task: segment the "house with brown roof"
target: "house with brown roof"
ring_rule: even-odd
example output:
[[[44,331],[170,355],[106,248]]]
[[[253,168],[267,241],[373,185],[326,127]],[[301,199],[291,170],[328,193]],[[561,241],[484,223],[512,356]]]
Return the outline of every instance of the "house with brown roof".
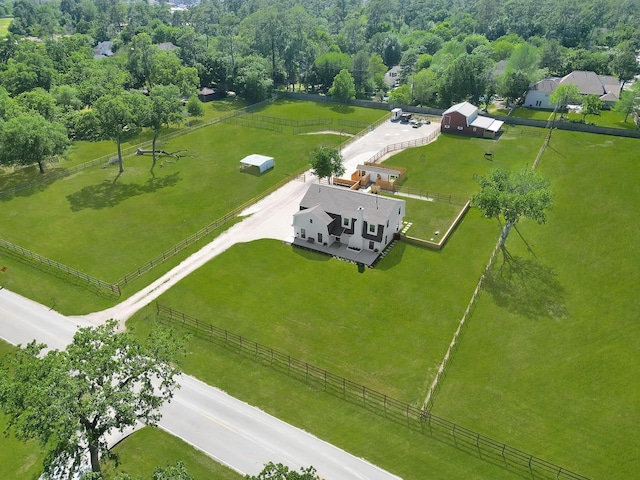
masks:
[[[463,102],[454,105],[445,111],[442,116],[441,127],[441,132],[446,133],[453,133],[471,136],[490,138],[495,138],[505,122],[489,117],[478,114],[478,108],[468,102]]]

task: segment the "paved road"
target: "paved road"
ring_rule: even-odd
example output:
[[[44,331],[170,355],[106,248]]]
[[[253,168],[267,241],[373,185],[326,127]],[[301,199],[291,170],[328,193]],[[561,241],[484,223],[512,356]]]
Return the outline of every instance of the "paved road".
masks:
[[[224,464],[244,474],[258,474],[269,460],[283,463],[295,469],[312,464],[323,478],[334,480],[368,479],[373,480],[396,480],[400,478],[315,437],[192,377],[183,374],[180,379],[181,388],[176,391],[173,401],[162,408],[163,417],[159,426],[189,443]],[[78,327],[90,325],[89,322],[70,319],[3,288],[0,292],[0,337],[12,344],[26,344],[34,339],[56,349],[63,349],[71,340]]]

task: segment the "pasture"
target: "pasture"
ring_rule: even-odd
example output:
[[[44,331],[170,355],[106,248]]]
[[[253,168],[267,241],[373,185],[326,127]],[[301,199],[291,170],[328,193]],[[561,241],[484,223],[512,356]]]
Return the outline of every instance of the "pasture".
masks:
[[[634,360],[640,338],[634,314],[640,306],[634,291],[638,254],[632,245],[639,232],[632,211],[639,200],[633,166],[638,162],[634,140],[556,131],[539,167],[541,173],[551,179],[557,200],[544,227],[524,220],[507,243],[510,260],[496,262],[435,403],[434,413],[590,477],[627,478],[640,467],[633,455],[638,446],[634,431],[639,412],[638,365]],[[443,305],[456,301],[465,307],[479,271],[462,267],[469,260],[485,263],[499,232],[495,221],[481,218],[473,209],[442,252],[434,254],[401,243],[373,270],[359,275],[352,265],[293,251],[305,261],[291,266],[277,252],[283,247],[259,242],[233,249],[163,297],[161,302],[200,318],[408,402],[418,403],[426,392],[443,350],[453,334],[459,315]],[[451,478],[510,478],[514,472],[477,470],[478,459],[472,455],[444,465],[433,455],[439,442],[413,434],[374,416],[367,421],[352,411],[352,407],[245,359],[194,341],[185,369],[273,413],[361,455],[406,478],[424,478],[425,474]],[[519,168],[533,160],[544,137],[521,127],[518,141],[510,128],[504,143],[516,147],[513,151],[497,142],[493,162],[482,158],[488,141],[442,136],[434,144],[393,156],[388,163],[409,168],[408,183],[421,178],[439,180],[434,172],[449,172],[449,184],[469,195],[474,177],[499,162],[509,168]],[[362,320],[359,307],[350,308],[346,319],[336,313],[343,303],[353,306],[352,291],[357,299],[381,291],[385,298],[402,299],[401,307],[378,316],[387,306],[366,309]],[[231,278],[226,265],[235,272],[242,257],[259,278],[277,274],[279,296],[261,297],[265,283]],[[251,249],[265,259],[264,249],[274,249],[275,265],[264,270],[253,264]],[[155,317],[151,306],[130,323],[139,327]],[[439,268],[454,268],[449,278],[461,281],[461,285],[446,285]],[[392,445],[380,439],[386,435],[406,449],[400,458]],[[616,232],[615,244],[600,249],[612,231]],[[385,329],[384,318],[393,318],[393,333]],[[253,321],[241,319],[251,308],[256,309]],[[450,288],[465,290],[457,301]],[[302,278],[316,279],[308,289]],[[446,316],[451,320],[438,326],[438,319]],[[211,293],[214,280],[221,295]],[[355,421],[359,422],[356,433],[349,434]],[[451,447],[448,456],[462,453]],[[467,252],[472,244],[480,252]],[[341,275],[350,280],[342,286]],[[330,272],[345,269],[340,276]]]
[[[640,468],[636,428],[640,420],[640,368],[636,359],[640,338],[636,315],[640,305],[635,289],[640,252],[635,246],[640,231],[635,216],[640,201],[637,140],[570,132],[555,131],[538,171],[550,179],[556,198],[545,226],[523,221],[507,240],[508,255],[494,263],[434,404],[434,413],[471,429],[592,478],[631,478]],[[161,296],[159,302],[408,403],[420,406],[498,237],[499,225],[472,208],[440,253],[399,242],[375,268],[359,273],[355,265],[267,240],[235,245]],[[162,149],[189,148],[196,154],[150,173],[148,157],[127,158],[124,175],[114,184],[114,170],[93,169],[1,202],[10,208],[11,233],[33,250],[46,249],[108,277],[144,261],[159,242],[173,243],[273,184],[280,165],[276,156],[276,169],[259,178],[238,173],[237,164],[244,151],[255,152],[254,144],[275,150],[287,138],[287,172],[305,166],[307,151],[320,143],[338,144],[338,135],[295,135],[222,124],[168,140]],[[516,472],[456,444],[426,436],[325,393],[231,351],[215,347],[205,339],[194,336],[181,366],[187,372],[405,478],[519,478],[528,472]],[[541,129],[508,126],[498,141],[443,135],[430,145],[401,152],[386,162],[409,169],[404,186],[470,198],[477,190],[477,177],[494,167],[517,169],[533,163],[547,132]],[[14,286],[36,285],[28,296],[47,303],[51,296],[71,292],[61,310],[76,313],[108,302],[86,293],[73,294],[63,279],[46,277],[17,262],[3,258],[20,279]],[[285,101],[267,107],[258,114],[279,117],[345,115],[358,122],[382,113],[333,105]],[[428,234],[449,217],[448,205],[424,202],[412,213],[407,205],[407,218]],[[127,323],[143,336],[156,320],[155,306],[147,306]],[[53,228],[41,225],[47,212]],[[35,224],[15,219],[24,214]],[[119,186],[108,195],[107,183]]]
[[[218,123],[160,142],[158,147],[168,151],[183,151],[186,155],[178,160],[166,159],[150,173],[151,160],[149,156],[130,156],[125,159],[125,173],[118,175],[117,166],[102,168],[96,166],[54,182],[41,184],[12,196],[0,198],[4,215],[1,236],[5,240],[107,282],[112,282],[251,199],[270,187],[307,166],[309,151],[320,145],[337,145],[341,138],[339,134],[294,135],[290,128],[280,132],[223,123]],[[65,313],[80,313],[105,306],[106,299],[88,297],[76,288],[70,289],[66,286],[39,289],[33,287],[31,272],[8,259],[9,274],[3,279],[7,287],[45,303],[57,298],[56,308]],[[258,114],[272,117],[305,118],[313,111],[320,117],[372,122],[384,115],[385,111],[346,107],[318,106],[311,102],[290,102],[284,101],[259,109]],[[276,168],[260,176],[239,172],[239,161],[250,153],[267,154],[276,158]],[[95,156],[98,152],[93,145],[82,144],[72,153],[73,163],[83,151]],[[148,284],[161,271],[157,269],[145,278]],[[58,284],[56,278],[45,279],[44,283]],[[110,142],[100,142],[106,154]]]

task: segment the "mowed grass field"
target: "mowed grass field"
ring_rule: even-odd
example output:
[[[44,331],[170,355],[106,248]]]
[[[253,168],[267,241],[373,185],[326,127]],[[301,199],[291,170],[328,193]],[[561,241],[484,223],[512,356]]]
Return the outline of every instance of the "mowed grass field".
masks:
[[[635,219],[639,197],[637,140],[555,131],[538,171],[551,180],[557,199],[546,226],[523,221],[508,240],[509,262],[498,258],[435,402],[434,413],[522,450],[593,478],[632,478],[640,468],[635,430],[640,416],[639,365],[635,359],[640,342],[636,288],[640,258],[635,243],[639,228]],[[420,405],[498,236],[498,224],[471,210],[444,249],[438,253],[399,243],[375,269],[359,273],[353,265],[265,240],[234,246],[163,295],[159,302],[415,405]],[[407,479],[442,478],[513,478],[518,474],[449,443],[437,441],[317,390],[194,336],[181,366],[188,372]],[[387,164],[409,168],[406,186],[470,197],[477,189],[476,178],[495,166],[516,169],[532,163],[546,135],[542,129],[507,128],[499,141],[442,136],[431,145],[405,151],[387,160]],[[127,323],[142,334],[154,325],[155,309],[152,304]],[[338,116],[339,106],[321,105]],[[493,152],[493,160],[483,158],[487,151]],[[288,103],[274,107],[295,108]]]
[[[221,123],[202,128],[160,143],[160,147],[168,151],[185,150],[186,156],[175,162],[164,162],[164,166],[157,165],[152,175],[150,156],[130,156],[125,159],[125,172],[118,177],[117,167],[101,168],[97,166],[49,184],[43,184],[1,200],[3,215],[0,238],[108,282],[113,282],[259,194],[271,186],[308,165],[309,152],[319,145],[337,145],[341,138],[339,134],[294,135],[290,129],[278,132]],[[77,313],[104,306],[103,299],[83,300],[81,292],[70,291],[65,287],[40,290],[32,288],[31,269],[8,259],[8,274],[3,277],[4,285],[45,303],[57,298],[57,308],[66,313]],[[260,115],[298,119],[308,118],[314,112],[317,117],[373,122],[384,115],[384,111],[313,103],[282,101],[257,110]],[[239,161],[251,152],[275,156],[276,168],[262,175],[240,172]],[[77,149],[95,157],[99,152],[84,142]],[[146,277],[147,283],[154,279],[155,271]],[[72,151],[75,163],[80,154]],[[99,142],[107,149],[109,142]]]
[[[512,443],[516,446],[593,478],[624,479],[635,478],[640,470],[640,441],[636,431],[640,420],[640,364],[640,326],[638,322],[640,298],[638,294],[640,255],[637,245],[640,229],[637,216],[640,203],[639,172],[640,151],[637,140],[555,131],[538,171],[550,179],[557,198],[545,226],[525,221],[519,226],[522,238],[513,230],[506,245],[513,258],[507,262],[498,261],[475,309],[463,341],[435,403],[434,412]]]

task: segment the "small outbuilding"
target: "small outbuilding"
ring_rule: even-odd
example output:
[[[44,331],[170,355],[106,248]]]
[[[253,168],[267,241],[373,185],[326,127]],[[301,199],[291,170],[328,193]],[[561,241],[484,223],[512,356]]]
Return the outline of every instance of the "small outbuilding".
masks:
[[[241,171],[250,168],[258,168],[259,172],[263,173],[270,169],[274,168],[275,164],[273,157],[266,156],[258,154],[251,154],[241,160],[240,165]]]

